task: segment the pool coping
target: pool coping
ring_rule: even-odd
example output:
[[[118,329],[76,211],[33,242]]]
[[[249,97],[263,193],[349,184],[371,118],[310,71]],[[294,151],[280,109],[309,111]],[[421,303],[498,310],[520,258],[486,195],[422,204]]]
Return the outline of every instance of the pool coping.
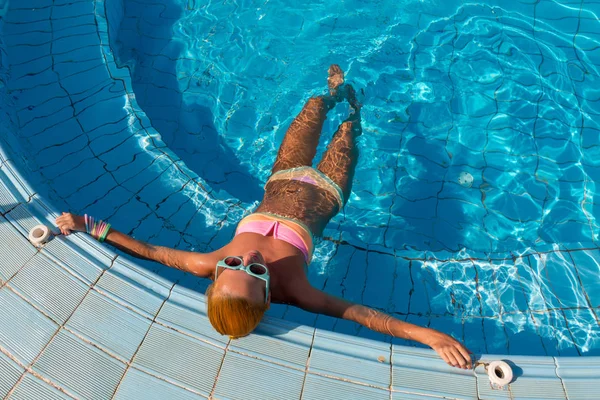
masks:
[[[294,371],[312,379],[322,380],[333,390],[339,390],[338,385],[346,385],[377,394],[385,393],[391,397],[396,394],[402,398],[413,396],[461,398],[509,398],[514,396],[528,398],[581,398],[568,395],[570,389],[578,393],[585,393],[583,387],[592,390],[600,376],[600,357],[562,357],[495,355],[476,355],[476,367],[467,371],[447,366],[433,350],[379,342],[301,325],[272,317],[265,317],[254,334],[242,339],[232,340],[213,331],[205,316],[206,301],[203,294],[180,286],[144,269],[133,261],[115,253],[105,246],[82,234],[76,234],[66,238],[59,236],[48,243],[47,248],[52,248],[54,240],[67,246],[65,254],[93,260],[102,274],[113,273],[126,278],[129,285],[159,298],[162,303],[170,301],[187,310],[194,310],[203,316],[202,326],[190,327],[159,316],[159,309],[150,310],[102,287],[94,287],[94,283],[77,274],[77,268],[69,264],[70,257],[60,258],[44,248],[37,252],[60,264],[78,279],[86,283],[102,296],[106,296],[141,318],[151,321],[153,325],[172,330],[224,350],[225,355],[263,361],[282,371]],[[10,190],[19,204],[1,215],[21,237],[25,238],[33,221],[24,222],[13,217],[15,210],[21,206],[38,223],[53,227],[53,220],[58,214],[43,197],[36,193],[0,146],[0,184]],[[517,378],[503,390],[492,389],[485,370],[487,364],[495,360],[506,360],[517,372]],[[277,346],[283,345],[306,356],[295,359],[263,349],[256,342],[271,341]],[[12,359],[20,367],[39,377],[27,364],[14,359],[10,351],[0,345],[0,354]],[[139,371],[153,375],[157,373],[140,367]],[[543,388],[560,389],[561,393],[547,391]],[[380,377],[383,370],[390,379]],[[168,382],[180,387],[179,382],[172,382],[166,378]],[[107,351],[110,357],[121,358]],[[326,358],[332,358],[336,362],[328,362]],[[212,398],[221,398],[212,392]]]
[[[90,291],[117,304],[129,318],[150,322],[150,328],[155,326],[157,331],[165,330],[211,349],[221,349],[223,354],[216,378],[208,395],[214,398],[237,398],[245,389],[228,383],[222,387],[217,384],[227,377],[223,368],[226,356],[240,365],[253,361],[268,373],[281,372],[281,382],[302,380],[299,398],[309,397],[313,387],[331,394],[345,390],[367,397],[415,398],[420,396],[462,398],[582,398],[577,394],[592,393],[600,376],[600,357],[566,357],[478,355],[477,366],[472,370],[465,371],[448,366],[431,350],[373,341],[268,317],[259,325],[258,332],[246,338],[233,341],[214,332],[205,317],[205,298],[203,294],[184,288],[153,273],[82,234],[66,238],[57,237],[41,250],[32,250],[30,244],[17,240],[19,246],[35,252],[34,257],[41,255],[60,265],[75,281],[87,285]],[[33,187],[12,161],[6,149],[0,143],[0,183],[16,200],[15,206],[0,215],[1,225],[25,239],[33,221],[53,227],[53,220],[59,214]],[[117,68],[110,50],[104,0],[95,0],[96,17],[101,49],[112,78],[122,80],[132,105],[132,111],[147,129],[154,129],[135,101],[130,78],[124,69]],[[105,357],[126,363],[129,370],[155,378],[190,393],[206,396],[202,390],[190,386],[182,380],[173,380],[147,366],[136,366],[135,353],[129,361],[73,328],[62,326],[58,330],[90,344]],[[519,377],[504,390],[492,390],[484,366],[494,360],[508,360],[517,367]],[[11,351],[0,345],[0,358],[7,358],[12,366],[27,372],[65,395],[77,397],[77,393],[64,388],[28,363],[18,359]],[[181,321],[161,316],[161,309],[167,304],[187,312],[197,312],[202,323],[193,326]],[[90,260],[99,277],[90,279],[94,274],[69,260]],[[98,285],[100,278],[109,275],[122,284],[121,291],[109,285]],[[145,300],[140,302],[126,290],[140,290]],[[23,298],[35,309],[47,316],[41,305]],[[113,395],[119,393],[121,382],[128,376],[127,372],[122,375]],[[269,347],[283,346],[287,351],[279,353]],[[12,388],[12,392],[29,375],[24,375]],[[23,219],[15,218],[18,212],[28,217]],[[280,381],[273,375],[273,384]],[[61,251],[54,250],[60,243]]]

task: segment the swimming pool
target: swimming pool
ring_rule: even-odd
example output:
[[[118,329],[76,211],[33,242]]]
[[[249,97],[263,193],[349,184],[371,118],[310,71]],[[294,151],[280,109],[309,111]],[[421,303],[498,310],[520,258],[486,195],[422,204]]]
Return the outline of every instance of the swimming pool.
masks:
[[[206,252],[229,241],[236,223],[258,200],[284,131],[307,98],[325,91],[325,70],[332,61],[340,64],[364,101],[364,130],[353,194],[345,210],[329,224],[310,271],[311,282],[329,292],[386,311],[405,320],[445,331],[460,339],[474,352],[528,355],[598,355],[599,347],[598,311],[600,302],[596,181],[598,177],[597,78],[598,2],[518,2],[508,7],[492,1],[487,4],[405,2],[400,13],[397,2],[362,2],[351,5],[321,4],[295,8],[278,1],[261,4],[166,1],[145,3],[125,0],[106,2],[110,46],[99,49],[93,2],[58,1],[51,7],[39,0],[23,5],[8,4],[3,26],[2,141],[19,166],[56,208],[91,213],[143,241]],[[274,306],[269,315],[337,332],[390,341],[350,323],[308,314],[287,306]],[[125,97],[120,76],[108,76],[99,54],[113,53],[124,75],[130,73],[133,84]],[[200,291],[207,283],[148,263],[146,269]],[[321,152],[346,110],[338,108],[323,132]],[[473,184],[468,188],[457,182],[461,172],[472,174]],[[26,27],[19,20],[33,12],[35,16]]]

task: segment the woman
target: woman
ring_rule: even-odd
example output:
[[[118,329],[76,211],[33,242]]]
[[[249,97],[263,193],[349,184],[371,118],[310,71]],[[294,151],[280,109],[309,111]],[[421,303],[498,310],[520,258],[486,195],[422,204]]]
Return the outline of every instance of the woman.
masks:
[[[360,108],[351,85],[344,85],[344,75],[338,65],[332,65],[329,70],[328,84],[331,94],[310,99],[292,123],[283,140],[261,203],[255,212],[241,220],[231,242],[214,252],[203,254],[155,246],[139,241],[115,230],[102,221],[96,222],[91,218],[65,213],[55,221],[65,236],[72,231],[85,231],[133,256],[158,262],[214,281],[207,290],[208,316],[211,323],[218,332],[236,338],[249,334],[257,325],[271,302],[290,304],[312,312],[354,321],[378,332],[423,343],[433,348],[450,365],[463,368],[471,368],[471,359],[468,350],[456,340],[440,332],[401,321],[378,311],[334,297],[309,285],[305,268],[310,264],[313,250],[313,235],[321,235],[328,221],[342,209],[350,193],[352,179],[358,155],[355,141],[361,132]],[[327,112],[345,98],[349,102],[352,110],[348,119],[341,124],[316,169],[311,167]]]

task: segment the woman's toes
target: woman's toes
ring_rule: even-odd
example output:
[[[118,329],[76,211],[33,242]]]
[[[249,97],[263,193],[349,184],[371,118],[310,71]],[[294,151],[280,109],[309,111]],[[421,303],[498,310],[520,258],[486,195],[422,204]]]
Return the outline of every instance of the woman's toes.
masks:
[[[329,67],[328,74],[328,86],[330,90],[330,94],[334,97],[337,93],[338,87],[344,83],[344,74],[341,68],[337,64],[333,64]]]

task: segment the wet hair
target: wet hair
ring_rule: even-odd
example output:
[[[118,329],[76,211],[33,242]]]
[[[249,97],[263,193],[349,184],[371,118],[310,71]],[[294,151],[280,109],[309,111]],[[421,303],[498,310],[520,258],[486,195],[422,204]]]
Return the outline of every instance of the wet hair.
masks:
[[[244,298],[232,296],[228,294],[214,294],[214,282],[206,290],[208,318],[211,324],[217,332],[223,335],[229,335],[231,339],[239,338],[247,335],[253,331],[259,323],[268,307],[267,304],[256,304],[251,302]]]

